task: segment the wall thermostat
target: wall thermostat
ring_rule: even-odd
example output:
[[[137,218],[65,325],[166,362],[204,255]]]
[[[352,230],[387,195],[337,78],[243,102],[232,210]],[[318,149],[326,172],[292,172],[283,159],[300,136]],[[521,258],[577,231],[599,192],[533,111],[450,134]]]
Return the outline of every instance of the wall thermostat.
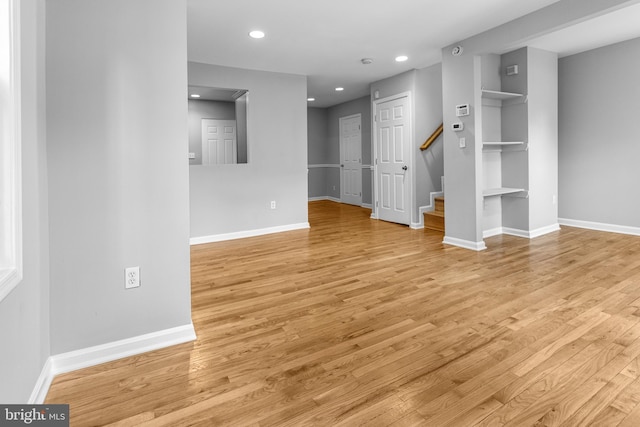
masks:
[[[470,113],[470,109],[469,104],[462,104],[456,106],[456,115],[457,117],[468,116]]]
[[[452,130],[456,132],[462,131],[464,128],[464,124],[461,122],[456,122],[451,125]]]

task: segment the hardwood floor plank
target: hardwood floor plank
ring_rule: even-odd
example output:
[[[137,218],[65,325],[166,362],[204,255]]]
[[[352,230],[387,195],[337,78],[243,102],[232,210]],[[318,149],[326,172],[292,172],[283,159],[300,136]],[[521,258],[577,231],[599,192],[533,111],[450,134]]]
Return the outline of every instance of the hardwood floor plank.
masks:
[[[46,403],[70,403],[72,426],[162,426],[351,426],[586,425],[640,425],[640,238],[564,227],[561,231],[530,240],[503,235],[487,239],[489,249],[479,253],[442,244],[442,235],[370,219],[370,210],[323,201],[309,203],[310,229],[202,245],[192,246],[192,317],[198,340],[57,376],[52,383]]]

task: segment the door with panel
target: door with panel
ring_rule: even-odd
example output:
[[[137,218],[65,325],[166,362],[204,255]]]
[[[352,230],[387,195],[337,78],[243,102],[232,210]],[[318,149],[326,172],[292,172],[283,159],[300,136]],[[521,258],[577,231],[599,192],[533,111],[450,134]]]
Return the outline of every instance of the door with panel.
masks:
[[[376,134],[377,201],[377,214],[379,219],[409,225],[411,220],[411,195],[410,152],[411,145],[410,106],[408,95],[376,104],[375,130]]]
[[[362,204],[362,166],[361,155],[362,151],[361,122],[361,114],[339,118],[340,141],[341,173],[341,202],[361,206]]]
[[[236,120],[202,119],[202,165],[219,164],[237,164],[237,139]]]

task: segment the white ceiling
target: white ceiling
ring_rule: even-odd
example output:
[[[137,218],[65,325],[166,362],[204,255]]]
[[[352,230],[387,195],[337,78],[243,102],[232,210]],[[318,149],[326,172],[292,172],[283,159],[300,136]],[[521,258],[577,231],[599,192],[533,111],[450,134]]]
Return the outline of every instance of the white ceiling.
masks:
[[[232,0],[228,1],[188,0],[188,60],[232,67],[308,75],[308,95],[316,98],[311,106],[326,107],[367,95],[370,83],[412,69],[418,69],[441,62],[441,48],[507,22],[558,1],[554,0],[396,0],[392,2],[380,0]],[[640,36],[640,4],[531,41],[527,44],[566,55]],[[264,39],[256,40],[248,37],[248,31],[259,29],[267,33]],[[393,59],[402,54],[409,56],[408,62],[396,63]],[[373,64],[362,65],[361,58],[373,58]],[[345,91],[337,93],[334,89],[340,85]]]

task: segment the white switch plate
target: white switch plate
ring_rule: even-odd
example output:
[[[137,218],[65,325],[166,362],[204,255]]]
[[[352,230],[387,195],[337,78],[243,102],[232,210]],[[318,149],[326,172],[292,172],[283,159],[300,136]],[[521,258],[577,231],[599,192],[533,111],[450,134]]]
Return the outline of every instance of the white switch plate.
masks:
[[[271,201],[270,206],[271,209],[276,209],[276,201]]]
[[[193,152],[189,152],[188,154],[188,158],[190,159],[194,159],[196,158],[196,154]]]
[[[459,148],[466,148],[466,139],[465,137],[461,137],[460,139],[459,137]]]

